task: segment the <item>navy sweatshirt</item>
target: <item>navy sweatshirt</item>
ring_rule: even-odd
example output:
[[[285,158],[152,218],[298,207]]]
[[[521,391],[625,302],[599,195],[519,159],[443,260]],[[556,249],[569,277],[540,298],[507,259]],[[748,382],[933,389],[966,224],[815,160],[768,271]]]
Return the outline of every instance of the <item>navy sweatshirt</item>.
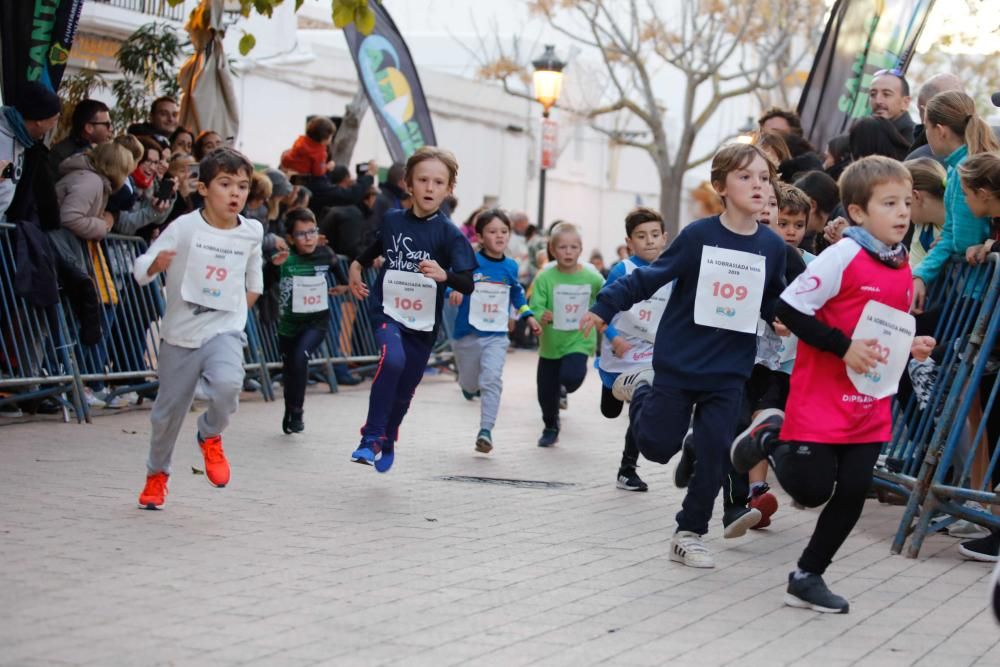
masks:
[[[763,225],[753,235],[741,235],[727,229],[716,215],[690,223],[657,260],[604,287],[591,311],[608,323],[617,312],[628,310],[633,304],[645,300],[670,281],[676,280],[669,302],[660,322],[655,341],[653,363],[656,384],[684,389],[699,390],[738,388],[749,378],[754,364],[756,345],[756,335],[698,325],[694,321],[694,307],[703,246],[712,246],[765,256],[765,285],[760,314],[767,323],[773,320],[775,306],[783,289],[786,253],[784,240]]]

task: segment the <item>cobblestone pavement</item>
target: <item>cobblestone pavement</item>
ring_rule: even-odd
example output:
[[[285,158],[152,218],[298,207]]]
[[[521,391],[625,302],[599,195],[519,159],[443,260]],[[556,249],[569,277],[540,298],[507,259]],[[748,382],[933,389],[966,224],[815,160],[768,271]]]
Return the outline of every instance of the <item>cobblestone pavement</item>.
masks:
[[[792,510],[785,496],[771,529],[724,541],[717,515],[708,538],[719,567],[698,571],[668,561],[667,551],[681,494],[671,483],[672,466],[644,465],[640,471],[651,487],[647,494],[622,492],[613,486],[625,422],[600,417],[595,373],[571,399],[559,445],[547,451],[534,445],[542,426],[534,392],[535,355],[521,351],[508,357],[506,390],[491,456],[473,453],[479,405],[466,403],[449,376],[428,376],[418,389],[392,472],[384,476],[348,461],[366,408],[368,383],[331,395],[314,386],[306,402],[306,433],[293,437],[280,434],[281,405],[248,396],[224,441],[234,470],[230,487],[219,491],[190,469],[202,463],[195,445],[193,414],[182,433],[166,508],[158,513],[137,510],[149,430],[148,408],[96,418],[93,426],[53,423],[10,424],[0,428],[0,660],[2,665],[516,665],[844,665],[999,665],[1000,630],[984,610],[989,567],[959,558],[952,538],[932,536],[917,561],[888,553],[902,508],[868,502],[862,520],[826,576],[833,589],[851,599],[850,615],[822,615],[781,606],[785,579],[813,527],[815,512]],[[565,483],[552,489],[477,483],[447,477],[476,476]]]

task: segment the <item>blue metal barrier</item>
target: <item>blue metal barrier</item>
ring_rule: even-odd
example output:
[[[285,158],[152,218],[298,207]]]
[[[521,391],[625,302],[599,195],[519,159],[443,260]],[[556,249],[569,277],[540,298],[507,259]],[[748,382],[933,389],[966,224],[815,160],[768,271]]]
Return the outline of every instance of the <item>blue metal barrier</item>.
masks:
[[[891,549],[893,553],[900,553],[907,537],[914,534],[907,554],[915,558],[927,532],[945,527],[958,518],[966,518],[967,509],[942,505],[933,494],[933,481],[948,473],[951,463],[945,464],[942,452],[956,452],[972,402],[962,398],[978,386],[978,379],[969,390],[970,380],[976,378],[975,369],[980,363],[985,364],[991,347],[982,345],[995,314],[1000,285],[997,258],[994,254],[986,264],[974,268],[956,260],[935,285],[928,299],[928,310],[938,312],[933,335],[943,353],[937,365],[937,375],[927,404],[921,408],[916,395],[895,407],[894,439],[884,449],[885,457],[875,471],[875,486],[907,497],[907,503]],[[961,488],[963,482],[961,476],[955,488]],[[979,354],[983,348],[988,354]]]
[[[79,380],[79,370],[72,346],[65,342],[71,339],[65,324],[65,317],[60,303],[46,310],[32,306],[14,292],[14,280],[17,267],[15,261],[15,224],[0,224],[0,390],[10,395],[0,397],[0,405],[30,401],[52,396],[64,407],[64,420],[68,421],[67,408],[72,409],[78,421],[90,421],[82,395],[82,385]]]

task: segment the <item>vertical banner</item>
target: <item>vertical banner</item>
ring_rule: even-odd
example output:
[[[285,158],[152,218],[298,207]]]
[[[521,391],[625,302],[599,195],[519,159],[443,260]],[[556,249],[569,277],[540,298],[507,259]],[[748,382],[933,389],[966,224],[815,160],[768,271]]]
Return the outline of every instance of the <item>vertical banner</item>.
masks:
[[[541,155],[540,166],[541,169],[555,169],[558,149],[558,122],[549,118],[542,118],[542,125]]]
[[[394,161],[403,162],[419,148],[425,145],[435,145],[436,141],[430,114],[415,67],[406,44],[382,3],[375,0],[368,0],[369,6],[376,16],[375,27],[372,33],[366,36],[358,32],[353,24],[345,27],[344,32],[360,78],[386,144]]]
[[[875,72],[884,69],[906,71],[918,40],[935,0],[838,0],[833,8],[798,106],[806,136],[819,150],[823,150],[830,139],[847,131],[853,120],[870,114],[868,91]]]
[[[21,87],[28,81],[39,82],[55,92],[58,88],[68,59],[84,0],[17,0],[0,2],[0,59],[2,63],[2,92],[5,103],[9,104],[18,98]]]

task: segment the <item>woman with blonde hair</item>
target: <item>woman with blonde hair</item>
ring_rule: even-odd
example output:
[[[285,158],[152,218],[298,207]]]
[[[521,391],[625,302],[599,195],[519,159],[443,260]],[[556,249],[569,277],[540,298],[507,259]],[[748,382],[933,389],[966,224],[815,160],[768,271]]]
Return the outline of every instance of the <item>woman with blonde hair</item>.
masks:
[[[935,156],[942,159],[947,171],[944,203],[946,216],[940,239],[914,272],[913,312],[923,313],[927,286],[938,276],[950,257],[955,254],[964,255],[968,248],[982,243],[989,235],[989,218],[974,216],[961,190],[959,168],[970,156],[1000,150],[1000,146],[990,127],[977,113],[974,99],[959,91],[947,91],[934,96],[925,107],[925,128],[927,140]]]

